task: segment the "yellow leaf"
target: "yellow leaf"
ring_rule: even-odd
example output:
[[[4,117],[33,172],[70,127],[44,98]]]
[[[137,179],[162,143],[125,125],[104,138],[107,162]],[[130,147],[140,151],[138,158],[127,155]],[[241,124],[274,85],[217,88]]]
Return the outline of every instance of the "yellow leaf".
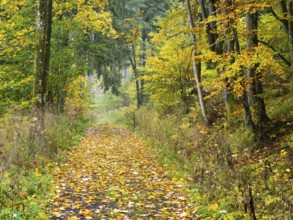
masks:
[[[42,213],[39,213],[38,216],[42,219],[47,219],[45,220],[49,219],[46,214]]]
[[[62,215],[58,212],[53,212],[53,215],[56,217],[60,217]]]
[[[280,155],[282,157],[286,157],[288,153],[284,150],[281,150]]]
[[[210,206],[211,209],[216,210],[218,208],[218,204],[216,203],[212,204]]]
[[[39,167],[35,168],[35,176],[39,176],[39,168],[37,168]]]

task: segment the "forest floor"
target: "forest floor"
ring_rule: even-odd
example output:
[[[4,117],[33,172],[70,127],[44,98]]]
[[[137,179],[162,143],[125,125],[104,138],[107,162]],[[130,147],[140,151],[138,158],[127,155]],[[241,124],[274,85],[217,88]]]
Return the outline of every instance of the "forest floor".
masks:
[[[68,158],[67,162],[57,168],[55,174],[55,193],[50,200],[50,207],[51,219],[67,219],[71,220],[76,219],[196,219],[200,217],[196,215],[197,208],[187,198],[187,189],[184,185],[184,181],[171,176],[163,165],[158,163],[150,148],[140,140],[131,135],[127,129],[116,126],[98,126],[90,128],[78,147],[71,151],[66,157]]]

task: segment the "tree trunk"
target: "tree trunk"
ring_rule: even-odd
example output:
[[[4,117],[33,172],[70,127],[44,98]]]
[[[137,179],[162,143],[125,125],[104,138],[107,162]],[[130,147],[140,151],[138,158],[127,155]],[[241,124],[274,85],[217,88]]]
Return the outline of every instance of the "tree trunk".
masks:
[[[36,105],[37,109],[42,109],[43,112],[46,101],[48,78],[49,71],[50,55],[50,42],[51,36],[52,14],[52,0],[39,0],[38,3],[37,27],[36,32],[37,36],[36,49],[35,74],[34,95],[37,99]]]
[[[136,87],[137,102],[137,106],[139,109],[142,103],[141,100],[140,86],[139,85],[137,70],[135,69],[133,70],[134,72]]]
[[[245,111],[245,125],[253,132],[255,132],[255,125],[252,119],[252,117],[249,105],[247,93],[246,91],[243,91],[242,98],[241,96],[242,100],[242,105]]]
[[[208,120],[203,96],[202,88],[200,84],[201,83],[200,78],[200,74],[201,76],[200,70],[198,67],[198,62],[193,58],[197,55],[195,49],[196,38],[194,34],[191,33],[190,35],[191,41],[193,45],[192,54],[193,65],[193,70],[196,82],[196,85],[198,96],[200,107],[203,119],[205,124],[208,124]],[[192,16],[191,11],[190,2],[189,0],[185,0],[186,8],[187,8],[189,27],[192,29],[194,29],[194,25]]]
[[[258,43],[257,39],[257,35],[258,21],[257,22],[258,16],[258,12],[252,12],[252,9],[250,9],[250,10],[246,15],[246,19],[247,39],[247,48],[252,50],[256,47]],[[258,65],[253,65],[247,69],[248,87],[248,96],[249,104],[252,105],[253,105],[254,101],[254,95],[256,94],[255,81],[255,74],[257,66]]]
[[[258,115],[258,121],[260,125],[262,125],[269,120],[269,118],[266,113],[266,109],[264,100],[261,96],[263,95],[263,89],[261,79],[261,74],[255,71],[257,70],[258,64],[255,64],[250,67],[249,67],[247,71],[248,85],[248,93],[250,104],[254,104],[255,101],[256,103],[256,111]],[[258,11],[253,12],[251,8],[246,17],[247,40],[247,48],[252,51],[253,51],[254,48],[258,46],[258,37],[257,33],[258,27]]]
[[[293,23],[292,19],[293,15],[293,1],[291,0],[290,0],[287,5],[287,9],[289,17],[288,20],[288,35],[289,41],[290,55],[290,59],[292,65],[293,63]],[[292,69],[292,66],[291,67]]]
[[[206,26],[206,30],[207,34],[208,42],[210,46],[210,50],[212,51],[216,51],[215,45],[216,39],[214,39],[214,36],[211,31],[212,29],[211,23],[207,23]],[[198,3],[200,7],[201,12],[202,20],[206,20],[208,16],[207,13],[205,6],[205,4],[204,0],[198,0]]]
[[[242,105],[245,112],[245,125],[253,132],[255,132],[255,125],[252,119],[252,116],[251,111],[249,105],[248,98],[245,86],[246,85],[242,85],[243,91],[241,98]],[[237,54],[240,54],[240,45],[238,36],[238,32],[237,32],[236,28],[233,28],[233,33],[235,44],[235,50]],[[244,75],[244,73],[242,70],[242,75]],[[244,84],[244,82],[242,83]]]
[[[147,50],[146,46],[148,37],[147,32],[145,28],[143,28],[142,33],[142,67],[145,67],[146,65],[146,48]],[[141,95],[141,102],[144,103],[146,98],[145,94],[144,93],[144,85],[145,83],[143,79],[141,79],[141,91],[140,89]]]
[[[139,109],[142,103],[141,100],[141,96],[139,82],[138,77],[137,66],[137,62],[135,58],[135,47],[133,44],[132,47],[133,58],[132,59],[130,55],[129,58],[129,59],[131,63],[134,74],[136,86],[136,90],[137,102],[137,106]]]
[[[225,24],[225,32],[227,39],[226,37],[225,44],[225,52],[229,57],[231,53],[235,51],[235,39],[229,36],[233,34],[233,32],[234,20],[230,18],[229,19],[226,26]],[[230,93],[229,78],[225,78],[224,83],[225,81],[225,87],[223,90],[223,98],[225,106],[228,116],[229,118],[230,113],[231,113],[229,100],[230,96],[229,91]],[[228,8],[232,6],[232,2],[229,0],[227,0],[223,2],[222,9],[223,7],[222,14],[226,17],[228,17],[229,13],[231,13],[231,9]],[[230,63],[232,63],[236,60],[232,59],[231,59]]]
[[[94,84],[95,80],[94,71],[94,61],[91,59],[89,59],[89,63],[88,78],[90,86],[90,91],[92,100],[96,99],[95,98],[95,86]],[[91,32],[90,35],[90,41],[91,45],[94,45],[95,43],[95,33]],[[90,58],[90,55],[89,56]]]
[[[216,34],[217,29],[217,25],[216,22],[210,22],[206,24],[206,30],[207,34],[208,42],[210,46],[210,50],[217,53],[217,54],[222,55],[224,51],[223,50],[223,42],[222,40],[218,42],[217,41],[219,37],[217,33]],[[201,15],[203,20],[207,20],[208,18],[209,17],[215,15],[217,10],[215,6],[216,0],[209,1],[209,5],[208,9],[206,9],[204,0],[198,0],[198,3],[200,7]],[[230,115],[230,105],[228,99],[229,101],[229,88],[228,79],[225,79],[224,82],[226,86],[225,87],[222,92],[224,104],[226,109],[227,115]],[[227,14],[227,9],[226,9],[230,4],[228,1],[223,4],[225,4],[224,9],[222,12],[223,14]],[[227,51],[225,52],[229,53],[232,52],[232,48],[227,45]],[[218,69],[217,70],[219,77],[222,73],[222,70]],[[227,34],[229,34],[229,27],[226,27],[227,31]],[[216,65],[218,65],[218,62],[216,62]],[[208,11],[209,13],[206,12]]]

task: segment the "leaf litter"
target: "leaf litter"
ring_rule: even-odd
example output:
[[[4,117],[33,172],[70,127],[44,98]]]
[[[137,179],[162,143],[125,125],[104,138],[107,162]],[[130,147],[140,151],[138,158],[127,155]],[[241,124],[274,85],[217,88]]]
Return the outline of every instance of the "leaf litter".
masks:
[[[157,162],[146,144],[131,135],[126,128],[110,126],[91,127],[87,133],[86,137],[81,141],[78,147],[69,153],[67,163],[60,166],[55,174],[55,194],[50,200],[50,211],[52,220],[65,219],[73,220],[76,219],[197,219],[193,210],[193,206],[184,195],[185,189],[181,180],[170,177],[164,167]]]

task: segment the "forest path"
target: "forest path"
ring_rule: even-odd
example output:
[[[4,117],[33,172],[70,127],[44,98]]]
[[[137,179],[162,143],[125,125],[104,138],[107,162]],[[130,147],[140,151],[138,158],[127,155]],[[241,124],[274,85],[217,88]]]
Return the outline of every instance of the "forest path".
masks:
[[[86,136],[77,148],[70,152],[67,163],[60,166],[58,172],[55,176],[55,191],[56,193],[50,201],[52,207],[50,211],[53,215],[50,219],[67,219],[71,220],[76,219],[197,219],[193,214],[195,210],[192,205],[184,195],[185,190],[180,180],[170,177],[164,167],[157,162],[146,144],[132,136],[128,130],[122,127],[106,126],[93,127],[89,129]]]

